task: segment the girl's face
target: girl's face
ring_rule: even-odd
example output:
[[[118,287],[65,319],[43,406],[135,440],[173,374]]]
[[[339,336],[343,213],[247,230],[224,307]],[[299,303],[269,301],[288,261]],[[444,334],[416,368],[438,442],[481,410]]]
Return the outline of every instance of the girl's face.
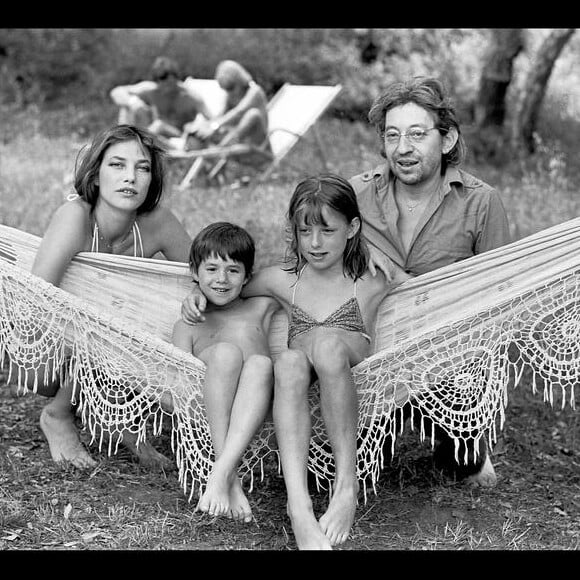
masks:
[[[225,260],[219,256],[214,254],[201,262],[194,277],[199,283],[200,289],[209,302],[217,306],[224,306],[236,300],[240,294],[247,279],[245,267],[243,263],[229,258]]]
[[[356,217],[349,223],[342,214],[328,207],[323,207],[321,212],[324,223],[316,224],[306,224],[302,218],[297,227],[298,245],[299,252],[312,267],[321,270],[336,266],[342,268],[343,257],[348,240],[354,236],[360,227],[360,220]]]
[[[149,153],[143,149],[137,140],[118,142],[108,147],[103,156],[98,175],[97,184],[99,188],[99,197],[97,203],[105,203],[115,208],[135,211],[143,204],[146,199],[152,179],[151,170],[151,158]]]

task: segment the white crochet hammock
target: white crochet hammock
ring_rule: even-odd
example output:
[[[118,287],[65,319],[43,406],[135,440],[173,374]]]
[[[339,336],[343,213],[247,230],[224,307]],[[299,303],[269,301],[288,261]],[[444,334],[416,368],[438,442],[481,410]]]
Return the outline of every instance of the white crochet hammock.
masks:
[[[422,425],[427,417],[447,431],[457,442],[466,442],[465,449],[487,435],[491,447],[503,425],[510,376],[516,386],[525,367],[532,370],[534,393],[537,379],[543,384],[544,399],[552,405],[555,389],[560,389],[562,404],[574,405],[574,388],[580,377],[580,217],[497,249],[407,281],[383,301],[377,321],[374,354],[353,368],[360,404],[358,474],[366,494],[368,484],[374,487],[384,463],[383,449],[389,435],[392,448],[396,437],[395,413],[407,402],[421,419],[420,437],[434,438]],[[68,268],[60,289],[29,273],[40,238],[0,224],[0,358],[6,355],[19,366],[19,385],[47,359],[73,378],[80,413],[93,438],[103,445],[103,432],[114,434],[129,428],[143,440],[149,419],[159,434],[164,416],[171,417],[173,449],[179,470],[179,481],[189,499],[205,485],[213,457],[209,429],[204,414],[201,389],[205,366],[200,360],[170,345],[173,323],[180,315],[181,302],[190,289],[191,277],[186,263],[89,253],[79,254]],[[326,440],[316,387],[311,397],[314,432],[309,467],[319,484],[326,488],[333,478],[333,458]],[[268,420],[246,453],[240,472],[253,484],[255,470],[263,471],[263,458],[276,451],[273,424]],[[276,315],[270,335],[273,357],[286,345],[286,317]],[[160,407],[165,400],[173,401],[173,410]]]

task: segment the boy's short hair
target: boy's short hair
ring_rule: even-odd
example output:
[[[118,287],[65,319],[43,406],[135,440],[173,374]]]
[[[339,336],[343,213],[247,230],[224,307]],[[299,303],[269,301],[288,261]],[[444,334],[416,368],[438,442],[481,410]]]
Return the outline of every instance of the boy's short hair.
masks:
[[[225,260],[230,259],[241,263],[245,266],[246,277],[252,277],[255,255],[255,244],[251,235],[243,227],[227,222],[215,222],[202,229],[195,237],[190,248],[189,263],[191,269],[197,271],[202,261],[216,255]]]

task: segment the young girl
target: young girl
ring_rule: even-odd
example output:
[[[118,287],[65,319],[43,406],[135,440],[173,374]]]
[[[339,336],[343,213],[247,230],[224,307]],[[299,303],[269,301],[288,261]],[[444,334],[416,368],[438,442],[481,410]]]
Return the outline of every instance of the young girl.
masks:
[[[67,267],[77,253],[87,251],[145,257],[149,258],[160,252],[169,260],[187,262],[191,239],[182,225],[170,211],[159,206],[163,190],[164,172],[162,152],[153,136],[146,131],[127,125],[119,125],[98,134],[76,168],[74,184],[76,195],[71,196],[53,215],[40,245],[31,272],[58,287]],[[59,383],[51,382],[52,371],[48,367],[39,379],[38,394],[55,397],[41,410],[40,425],[48,441],[52,458],[57,462],[68,462],[78,468],[89,468],[96,464],[81,443],[74,424],[74,413],[71,405],[72,385],[67,380],[59,388]],[[169,462],[148,443],[135,447],[135,437],[126,432],[122,441],[140,456],[141,461],[151,464]]]
[[[288,265],[267,267],[256,274],[241,293],[245,297],[263,295],[275,297],[289,316],[288,350],[282,352],[274,362],[275,386],[273,417],[288,499],[287,508],[298,547],[302,549],[328,549],[346,541],[353,523],[357,502],[358,486],[356,471],[358,400],[351,369],[369,355],[375,319],[379,304],[393,285],[387,282],[382,272],[373,277],[368,270],[368,254],[361,235],[361,218],[355,194],[350,184],[340,176],[329,174],[306,179],[298,184],[290,201],[288,217],[292,235],[288,255]],[[331,500],[325,513],[317,521],[308,489],[307,465],[311,432],[311,420],[308,393],[315,378],[319,380],[321,412],[333,453],[336,469]],[[204,303],[192,296],[184,302],[183,314],[186,319],[199,320],[195,313]]]

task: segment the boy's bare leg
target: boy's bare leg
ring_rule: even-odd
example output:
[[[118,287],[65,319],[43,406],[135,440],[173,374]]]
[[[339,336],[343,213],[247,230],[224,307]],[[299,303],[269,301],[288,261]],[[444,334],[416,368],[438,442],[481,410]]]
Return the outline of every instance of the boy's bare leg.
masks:
[[[291,522],[294,535],[299,549],[320,550],[331,550],[331,544],[316,518],[308,488],[307,466],[311,432],[310,410],[308,396],[311,378],[310,373],[310,364],[305,355],[300,351],[290,349],[281,354],[275,364],[275,390],[273,413],[275,429],[287,493],[287,509]]]
[[[72,385],[68,379],[63,384],[54,397],[43,409],[40,416],[40,426],[48,442],[52,459],[58,463],[67,462],[80,469],[93,468],[97,463],[89,454],[80,440],[75,424],[75,415],[71,404],[72,394]]]
[[[228,513],[233,519],[247,523],[252,521],[251,507],[237,475],[237,468],[245,451],[257,430],[264,421],[270,403],[273,381],[271,360],[267,356],[255,355],[248,358],[243,367],[231,412],[229,427],[223,448],[212,469],[200,504],[209,505],[216,504],[228,506]]]
[[[216,460],[221,456],[229,427],[232,408],[243,364],[243,356],[241,350],[234,345],[226,343],[218,343],[204,350],[198,357],[207,364],[204,383],[204,402]],[[200,498],[196,509],[213,516],[228,515],[229,509],[229,485],[227,490],[223,490],[219,493],[215,492],[209,495],[204,492]]]
[[[344,345],[333,341],[328,343],[319,343],[315,349],[314,357],[320,384],[321,408],[323,418],[335,461],[335,476],[330,503],[326,511],[319,520],[321,527],[333,546],[343,543],[347,540],[354,521],[359,487],[356,474],[356,466],[358,411],[358,400],[351,372],[348,351]],[[318,365],[319,360],[325,361]]]

